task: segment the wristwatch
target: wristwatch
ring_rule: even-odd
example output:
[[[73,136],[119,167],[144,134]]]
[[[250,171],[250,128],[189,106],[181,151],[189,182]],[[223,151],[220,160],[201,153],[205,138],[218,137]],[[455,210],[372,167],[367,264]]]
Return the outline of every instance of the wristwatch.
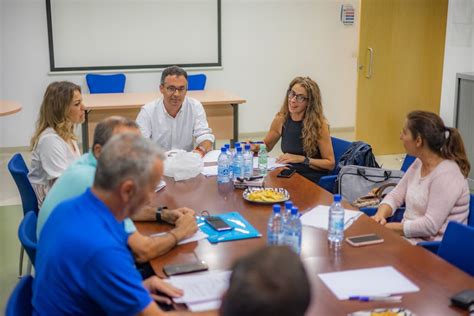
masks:
[[[310,158],[309,157],[305,157],[304,161],[303,162],[304,165],[306,166],[310,166]]]
[[[162,214],[165,209],[169,209],[168,208],[167,206],[159,206],[155,212],[155,218],[158,223],[165,223],[165,222],[162,218]]]

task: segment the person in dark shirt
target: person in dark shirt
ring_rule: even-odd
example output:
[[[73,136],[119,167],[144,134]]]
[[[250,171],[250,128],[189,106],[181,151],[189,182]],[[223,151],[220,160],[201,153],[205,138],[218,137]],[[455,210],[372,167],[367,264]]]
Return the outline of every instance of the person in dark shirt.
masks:
[[[321,94],[319,87],[315,81],[308,77],[297,77],[292,80],[286,93],[282,107],[273,120],[269,131],[263,141],[270,152],[281,138],[281,149],[283,154],[277,158],[277,162],[288,164],[300,174],[313,182],[318,183],[320,177],[328,174],[335,167],[335,159],[329,129],[329,125],[323,113]],[[255,151],[259,151],[259,145],[254,145],[252,149]]]

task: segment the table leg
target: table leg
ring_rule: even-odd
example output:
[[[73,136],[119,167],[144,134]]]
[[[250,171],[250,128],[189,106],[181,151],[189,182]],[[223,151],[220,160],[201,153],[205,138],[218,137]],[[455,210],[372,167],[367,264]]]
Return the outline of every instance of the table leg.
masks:
[[[231,104],[231,105],[233,108],[233,139],[230,140],[231,147],[234,147],[235,142],[238,142],[239,135],[238,116],[238,104]]]
[[[85,119],[83,124],[82,125],[82,143],[83,153],[87,153],[89,149],[89,144],[88,125],[88,112],[86,109],[85,114]]]

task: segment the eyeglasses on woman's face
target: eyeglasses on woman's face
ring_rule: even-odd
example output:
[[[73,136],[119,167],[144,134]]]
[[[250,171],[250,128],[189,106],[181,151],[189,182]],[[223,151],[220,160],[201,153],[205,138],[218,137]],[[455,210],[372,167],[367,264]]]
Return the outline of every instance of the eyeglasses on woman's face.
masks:
[[[309,98],[301,94],[296,94],[296,92],[292,90],[288,90],[287,97],[288,95],[288,100],[293,100],[291,99],[296,98],[296,102],[301,103],[302,103],[308,100]]]

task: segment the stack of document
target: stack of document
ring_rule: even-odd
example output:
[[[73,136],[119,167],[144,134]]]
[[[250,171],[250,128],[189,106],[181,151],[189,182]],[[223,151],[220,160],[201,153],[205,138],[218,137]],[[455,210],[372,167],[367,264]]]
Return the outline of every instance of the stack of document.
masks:
[[[220,306],[222,296],[229,286],[229,282],[231,271],[210,271],[208,272],[179,276],[170,277],[169,282],[174,286],[183,290],[185,294],[181,297],[172,299],[177,303],[185,303],[192,312],[218,309]]]
[[[279,163],[276,162],[276,158],[268,157],[267,164],[267,170],[272,170],[276,168],[287,166],[287,164],[283,164]],[[258,169],[259,168],[258,163],[258,157],[254,157],[253,160],[253,167],[254,169]]]
[[[329,206],[320,205],[302,215],[300,219],[303,225],[310,226],[323,229],[328,230]],[[344,209],[345,212],[344,217],[344,229],[347,229],[363,212],[348,210]]]
[[[189,237],[178,242],[178,245],[181,245],[196,241],[197,241],[208,238],[208,235],[200,230],[198,229],[196,233]],[[156,237],[163,236],[167,234],[167,232],[160,232],[162,233],[157,233],[149,235],[149,237]]]

